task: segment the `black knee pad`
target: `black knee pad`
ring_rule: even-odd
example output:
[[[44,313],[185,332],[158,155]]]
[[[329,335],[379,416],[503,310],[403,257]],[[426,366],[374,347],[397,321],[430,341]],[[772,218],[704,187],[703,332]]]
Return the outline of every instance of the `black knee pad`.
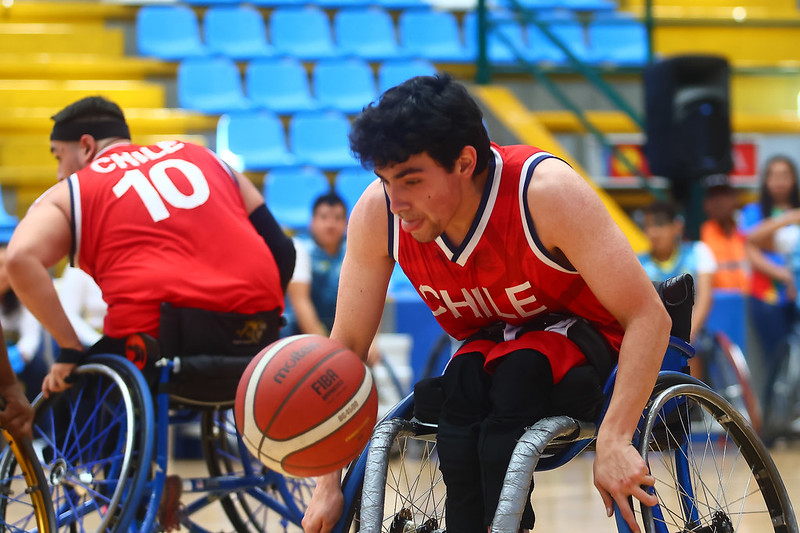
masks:
[[[492,407],[489,417],[501,420],[508,419],[539,419],[548,411],[553,387],[553,373],[548,359],[541,352],[525,349],[512,352],[502,358],[494,371],[490,396]]]
[[[489,389],[490,377],[483,368],[484,362],[484,356],[477,352],[460,354],[450,362],[443,376],[442,385],[444,397],[441,413],[441,417],[446,419],[455,424],[470,424],[481,421],[489,411]]]

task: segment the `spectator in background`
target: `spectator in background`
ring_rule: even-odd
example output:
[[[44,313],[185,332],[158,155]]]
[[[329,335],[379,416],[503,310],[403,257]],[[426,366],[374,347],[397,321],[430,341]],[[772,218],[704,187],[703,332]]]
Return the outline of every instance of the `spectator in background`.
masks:
[[[287,325],[285,329],[285,335],[308,333],[328,336],[333,323],[339,283],[339,275],[344,257],[347,222],[347,209],[342,199],[332,192],[316,198],[312,208],[312,215],[308,236],[294,238],[297,255],[295,270],[287,289],[287,296],[291,309],[287,306]]]
[[[714,174],[703,180],[706,192],[703,208],[708,219],[701,225],[700,233],[701,239],[711,250],[717,262],[717,268],[714,274],[712,286],[714,290],[732,291],[746,296],[749,286],[749,267],[745,251],[745,237],[738,225],[736,215],[738,206],[736,192],[725,174]]]
[[[787,267],[791,273],[793,286],[797,287],[800,282],[800,208],[793,208],[785,211],[781,214],[767,218],[752,228],[747,241],[762,250],[773,251],[781,255],[785,260]],[[766,380],[764,394],[765,406],[770,400],[770,390],[780,364],[778,348],[765,361],[765,368]]]
[[[287,289],[287,304],[285,314],[288,324],[282,331],[283,336],[305,333],[329,336],[333,324],[339,284],[339,277],[345,252],[347,221],[348,214],[343,199],[333,192],[329,192],[317,198],[312,207],[312,215],[308,235],[294,238],[297,255],[294,273]],[[374,342],[370,347],[367,363],[371,366],[381,358],[377,347]]]
[[[751,239],[746,244],[745,248],[752,272],[748,303],[748,313],[763,356],[766,361],[770,360],[790,331],[794,313],[794,302],[796,295],[796,288],[785,260],[781,255],[759,246]],[[800,193],[798,189],[798,174],[794,164],[787,156],[777,156],[770,159],[764,167],[758,201],[747,205],[742,210],[742,230],[747,235],[761,222],[784,213],[789,209],[800,207]]]
[[[701,241],[684,242],[684,223],[675,206],[669,202],[656,201],[644,209],[644,229],[652,249],[647,253],[639,255],[639,259],[651,280],[660,281],[685,273],[691,274],[695,281],[696,292],[691,325],[692,339],[696,338],[703,329],[712,305],[712,283],[717,264],[711,249]],[[698,377],[701,375],[699,361],[695,358],[690,360],[691,374]]]

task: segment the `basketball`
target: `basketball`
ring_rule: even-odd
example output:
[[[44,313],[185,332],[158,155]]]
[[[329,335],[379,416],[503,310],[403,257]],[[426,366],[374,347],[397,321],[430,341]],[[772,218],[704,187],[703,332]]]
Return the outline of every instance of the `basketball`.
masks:
[[[311,477],[327,474],[344,467],[355,458],[368,442],[377,418],[378,397],[371,373],[359,357],[339,342],[317,335],[297,335],[278,340],[265,348],[249,364],[238,384],[234,413],[237,429],[250,452],[270,469],[292,477]]]

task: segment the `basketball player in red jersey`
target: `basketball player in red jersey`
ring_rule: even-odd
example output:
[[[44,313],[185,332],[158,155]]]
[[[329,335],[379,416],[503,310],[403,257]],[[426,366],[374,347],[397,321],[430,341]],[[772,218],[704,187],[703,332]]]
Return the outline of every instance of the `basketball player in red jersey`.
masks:
[[[615,391],[597,439],[594,479],[610,517],[615,501],[634,532],[639,530],[627,499],[630,495],[651,506],[658,501],[643,488],[655,482],[630,440],[651,392],[668,342],[671,320],[625,237],[590,186],[564,162],[533,147],[491,145],[478,106],[463,87],[445,75],[415,78],[387,91],[355,120],[350,136],[351,148],[365,166],[373,168],[381,180],[370,186],[353,209],[348,230],[348,247],[342,268],[336,316],[331,335],[364,357],[377,329],[393,265],[397,260],[445,331],[464,342],[442,377],[445,396],[437,436],[441,468],[447,488],[446,531],[454,533],[485,532],[490,525],[513,447],[525,428],[544,415],[552,387],[570,367],[585,363],[585,357],[565,334],[574,318],[555,323],[543,330],[540,319],[553,313],[584,317],[603,337],[619,364]],[[338,473],[320,478],[302,524],[308,533],[328,532],[343,510]],[[533,527],[533,511],[527,508],[521,521],[524,530]]]
[[[77,101],[55,115],[50,149],[58,161],[58,182],[37,200],[17,228],[8,247],[7,269],[12,285],[20,299],[53,336],[61,349],[59,357],[41,386],[45,394],[66,389],[65,377],[87,356],[61,305],[47,270],[66,256],[96,280],[108,305],[103,338],[92,350],[116,353],[124,352],[124,339],[130,334],[145,333],[158,338],[162,303],[179,308],[269,317],[269,334],[276,338],[285,289],[294,267],[295,248],[268,211],[258,190],[247,178],[232,169],[205,148],[185,142],[169,141],[146,147],[132,144],[123,112],[116,104],[98,96]]]

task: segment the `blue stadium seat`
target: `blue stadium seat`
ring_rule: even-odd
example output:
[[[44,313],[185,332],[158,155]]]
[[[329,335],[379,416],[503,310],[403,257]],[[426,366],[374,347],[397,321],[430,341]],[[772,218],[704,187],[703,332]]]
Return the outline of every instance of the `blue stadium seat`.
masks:
[[[218,121],[216,139],[217,152],[223,160],[239,171],[263,171],[268,169],[295,165],[296,161],[293,155],[289,152],[283,125],[279,117],[268,111],[256,111],[254,112],[240,112],[222,115]]]
[[[226,56],[238,60],[248,60],[254,58],[274,55],[274,50],[267,43],[265,22],[260,12],[255,8],[243,5],[233,6],[217,6],[208,7],[203,19],[204,39],[209,52]]]
[[[361,167],[355,167],[341,170],[337,175],[334,186],[335,191],[344,201],[348,211],[351,212],[354,206],[367,186],[377,179],[375,174]]]
[[[460,30],[458,22],[453,13],[446,11],[420,10],[405,10],[399,15],[398,28],[402,54],[412,57],[421,57],[432,61],[461,63],[471,61],[460,35]]]
[[[243,94],[241,78],[238,68],[232,59],[221,57],[186,59],[179,64],[177,75],[177,94],[179,107],[196,110],[208,114],[218,114],[251,108],[251,104]]]
[[[296,113],[292,118],[289,127],[289,139],[291,150],[298,159],[300,164],[312,165],[324,170],[338,170],[359,165],[351,153],[348,138],[350,123],[344,114],[334,111]]]
[[[396,30],[390,14],[385,9],[376,7],[341,10],[334,15],[334,33],[337,44],[342,53],[357,56],[370,61],[380,61],[400,57],[400,51],[396,36]]]
[[[598,12],[605,11],[613,11],[617,9],[616,3],[611,0],[559,0],[563,7],[576,11]]]
[[[349,58],[347,59],[335,59],[321,60],[316,63],[312,76],[313,90],[315,96],[321,107],[340,111],[344,113],[353,114],[361,112],[364,106],[373,101],[377,96],[375,79],[371,67],[365,60],[357,58]]]
[[[550,62],[558,64],[568,64],[568,57],[535,23],[530,23],[527,28],[528,45],[525,51],[525,56],[529,61],[540,62]],[[579,59],[583,61],[591,60],[583,27],[579,21],[562,20],[548,23],[548,28],[563,44],[567,45],[572,53]]]
[[[398,60],[381,62],[378,72],[378,89],[381,94],[388,89],[397,85],[413,77],[423,75],[432,75],[436,73],[436,67],[430,61],[423,59],[412,59],[410,60]]]
[[[294,57],[287,56],[276,58],[255,59],[248,63],[245,73],[245,92],[252,102],[254,106],[266,108],[279,114],[290,114],[300,111],[314,110],[319,107],[318,102],[312,97],[308,74],[303,64]]]
[[[493,63],[502,64],[509,64],[517,62],[515,54],[501,38],[499,34],[503,34],[519,53],[524,54],[526,47],[522,26],[505,13],[494,18],[494,29],[489,34],[487,43],[489,60]],[[464,18],[464,34],[466,47],[470,58],[476,58],[478,53],[478,32],[477,15],[476,11],[469,11]]]
[[[589,24],[589,40],[591,57],[595,63],[608,63],[623,66],[642,66],[647,63],[648,53],[648,47],[647,32],[644,24],[636,20],[618,19],[600,19]]]
[[[272,11],[269,23],[271,42],[278,53],[293,56],[302,60],[316,60],[341,55],[334,43],[329,19],[325,12],[317,6],[310,5],[301,7],[279,7]]]
[[[144,56],[150,56],[169,61],[180,60],[184,58],[201,56],[206,54],[206,50],[201,41],[198,19],[193,10],[189,6],[175,5],[148,5],[138,8],[136,19],[136,40],[139,53]]]
[[[228,5],[236,5],[240,4],[241,0],[181,0],[190,5],[205,6]]]
[[[562,0],[516,0],[519,5],[526,10],[541,11],[546,11],[558,9],[562,6]],[[506,9],[512,9],[513,5],[511,0],[495,0],[495,7]]]
[[[403,11],[413,9],[429,9],[431,4],[425,0],[375,0],[371,3],[388,10],[399,11]]]
[[[359,8],[364,8],[375,3],[371,0],[314,0],[315,4],[324,9],[336,10],[340,9]]]
[[[291,167],[271,170],[265,177],[263,191],[267,206],[279,224],[291,230],[300,231],[307,229],[311,219],[313,202],[321,195],[330,191],[330,185],[324,173],[315,167]]]

